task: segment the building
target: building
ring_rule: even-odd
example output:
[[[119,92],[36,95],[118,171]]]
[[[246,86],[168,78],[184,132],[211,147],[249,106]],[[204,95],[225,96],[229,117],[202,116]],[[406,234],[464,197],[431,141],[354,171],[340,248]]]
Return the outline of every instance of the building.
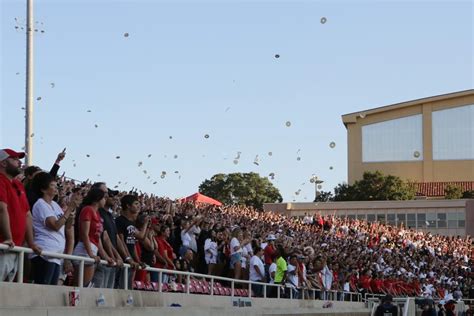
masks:
[[[385,174],[391,174],[417,183],[417,195],[423,195],[429,197],[442,197],[446,186],[451,183],[461,187],[463,191],[474,190],[474,89],[436,96],[395,104],[343,115],[342,120],[347,130],[348,148],[348,181],[350,185],[360,179],[365,171],[374,171],[378,170]]]
[[[474,199],[465,199],[461,200],[421,200],[399,201],[365,201],[343,202],[303,203],[269,203],[264,205],[264,210],[278,213],[293,217],[298,217],[303,218],[306,214],[311,215],[334,215],[373,222],[375,221],[392,225],[401,226],[435,234],[450,236],[474,236]]]

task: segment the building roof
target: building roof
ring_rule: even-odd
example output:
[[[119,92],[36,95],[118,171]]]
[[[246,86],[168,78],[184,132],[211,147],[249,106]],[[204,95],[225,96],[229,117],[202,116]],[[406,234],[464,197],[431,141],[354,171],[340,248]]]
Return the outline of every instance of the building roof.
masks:
[[[472,89],[429,97],[403,102],[379,107],[361,111],[350,113],[342,115],[342,119],[345,126],[349,123],[356,123],[357,117],[364,117],[368,115],[384,112],[400,109],[424,103],[439,101],[461,97],[467,96],[474,95],[474,89]]]
[[[445,195],[445,190],[448,185],[451,185],[460,187],[462,192],[474,190],[474,182],[468,181],[464,182],[435,182],[419,183],[415,183],[416,193],[417,196],[436,197],[441,197]]]

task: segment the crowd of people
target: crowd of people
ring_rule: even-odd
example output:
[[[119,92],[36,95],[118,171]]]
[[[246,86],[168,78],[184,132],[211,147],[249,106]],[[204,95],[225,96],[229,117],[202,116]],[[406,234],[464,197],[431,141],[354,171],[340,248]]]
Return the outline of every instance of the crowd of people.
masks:
[[[396,296],[420,296],[448,301],[474,296],[473,265],[473,239],[469,237],[446,237],[399,227],[334,216],[308,215],[301,219],[238,205],[219,206],[188,203],[135,191],[121,192],[109,189],[105,183],[77,182],[57,175],[65,155],[64,151],[59,154],[51,170],[47,172],[33,165],[22,169],[21,161],[25,154],[4,148],[0,153],[0,242],[10,247],[26,245],[35,252],[30,258],[24,281],[48,285],[79,284],[78,261],[62,260],[42,255],[43,251],[69,254],[107,261],[107,265],[88,263],[84,267],[83,284],[90,287],[123,288],[125,279],[121,269],[124,263],[129,263],[128,285],[135,280],[146,282],[157,282],[159,277],[158,273],[144,270],[146,266],[285,285],[294,297],[306,298],[314,288],[323,300],[330,289],[344,292],[375,293]],[[17,271],[18,256],[13,252],[0,249],[0,281],[14,281]],[[184,282],[180,276],[169,272],[162,275],[162,282],[172,284]],[[252,289],[255,296],[263,296],[263,286],[254,285]],[[269,290],[268,296],[277,296],[275,291]]]

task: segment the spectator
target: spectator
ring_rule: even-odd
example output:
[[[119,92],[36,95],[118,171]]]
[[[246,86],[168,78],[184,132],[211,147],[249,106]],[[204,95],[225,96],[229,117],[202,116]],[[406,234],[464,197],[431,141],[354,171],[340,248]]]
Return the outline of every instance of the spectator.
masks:
[[[122,215],[118,217],[115,221],[118,233],[118,242],[126,246],[124,247],[119,247],[119,250],[124,262],[130,264],[133,268],[128,270],[128,284],[131,285],[131,283],[134,278],[135,272],[140,266],[140,260],[136,252],[135,247],[137,240],[144,239],[149,218],[145,218],[144,229],[140,231],[136,228],[135,223],[136,220],[140,211],[140,203],[137,196],[133,195],[126,195],[121,198]],[[122,275],[120,275],[120,288],[124,288],[125,281]]]
[[[103,249],[101,239],[100,237],[103,230],[103,225],[99,213],[99,208],[104,207],[106,199],[103,191],[99,189],[91,189],[88,193],[83,202],[84,208],[81,210],[79,220],[79,241],[74,250],[73,254],[77,256],[81,256],[94,259],[95,263],[99,263],[101,256],[110,264],[114,263],[113,259],[106,255]],[[94,263],[86,262],[84,267],[83,284],[87,287],[93,287],[92,280],[94,275],[95,267]],[[79,269],[75,269],[75,284],[78,284],[79,280]],[[74,261],[74,265],[79,265],[80,261]]]
[[[73,243],[69,243],[69,249],[66,249],[66,231],[67,229],[69,238],[73,237],[73,229],[75,210],[81,201],[76,197],[70,200],[65,211],[52,199],[58,194],[57,183],[52,175],[45,172],[40,172],[34,178],[32,185],[33,190],[39,198],[33,207],[32,213],[35,243],[40,246],[43,250],[50,252],[71,254]],[[32,271],[34,283],[41,284],[56,285],[61,271],[62,260],[34,254],[32,257]]]
[[[118,268],[123,266],[123,262],[117,249],[118,245],[117,240],[118,237],[117,230],[113,216],[113,209],[115,202],[113,197],[109,196],[109,190],[104,182],[97,182],[92,185],[91,189],[99,189],[103,191],[106,198],[106,202],[104,206],[99,208],[99,214],[102,220],[103,226],[103,232],[101,235],[101,239],[104,250],[108,257],[110,257],[117,264],[113,266],[98,265],[95,271],[93,279],[94,288],[114,288],[117,270]]]
[[[241,277],[241,266],[242,250],[240,240],[242,240],[243,235],[241,229],[239,228],[235,228],[232,232],[232,238],[230,242],[230,252],[231,256],[230,261],[230,269],[234,269],[234,276],[232,276],[236,279],[240,279]]]
[[[261,259],[262,255],[263,255],[263,251],[261,247],[257,246],[255,249],[255,254],[251,258],[249,264],[249,269],[250,281],[259,282],[265,282],[265,276],[264,265]],[[256,297],[263,297],[263,285],[252,284],[252,289]]]
[[[382,304],[377,307],[375,314],[375,316],[397,316],[398,314],[398,310],[396,306],[392,304],[392,300],[393,300],[391,295],[386,295],[382,300]]]
[[[217,261],[218,251],[218,247],[216,238],[217,234],[213,229],[212,231],[211,229],[209,238],[206,239],[204,244],[205,258],[206,265],[208,266],[208,274],[210,275],[214,275]]]
[[[161,225],[161,227],[155,224],[155,231],[158,231],[156,236],[157,246],[158,246],[155,252],[157,256],[155,267],[160,268],[171,270],[177,270],[173,262],[176,258],[176,256],[171,245],[170,244],[167,239],[169,238],[170,234],[170,228],[166,225]],[[168,283],[169,279],[169,275],[164,273],[162,282]],[[152,281],[157,282],[158,280],[158,275],[153,276],[154,274],[152,273]]]
[[[25,153],[21,152],[16,152],[10,149],[2,149],[0,152],[0,243],[8,245],[11,249],[16,245],[21,247],[26,239],[28,246],[33,250],[35,254],[40,255],[42,250],[39,246],[34,243],[33,235],[32,220],[30,209],[23,184],[14,178],[21,174],[21,164],[20,159],[25,158]],[[18,265],[18,256],[16,253],[0,250],[0,281],[6,281],[11,282],[15,277]]]

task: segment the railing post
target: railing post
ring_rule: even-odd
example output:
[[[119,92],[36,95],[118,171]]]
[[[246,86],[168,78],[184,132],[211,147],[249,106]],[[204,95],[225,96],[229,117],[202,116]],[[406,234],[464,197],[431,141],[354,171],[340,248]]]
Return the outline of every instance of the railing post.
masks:
[[[280,290],[281,286],[279,284],[277,287],[276,285],[277,291],[277,298],[280,299]]]
[[[249,290],[248,297],[251,298],[252,296],[252,284],[253,283],[249,282],[248,287],[248,292]]]
[[[123,274],[124,282],[124,289],[127,290],[128,290],[128,279],[129,281],[128,274],[128,267],[126,266],[124,266]]]
[[[267,285],[265,282],[263,290],[264,298],[267,298]]]
[[[186,276],[186,293],[189,294],[190,294],[190,276],[188,273]]]
[[[212,276],[210,281],[211,281],[210,295],[213,296],[214,294],[214,279]]]
[[[85,261],[81,260],[79,266],[79,276],[78,285],[80,288],[84,287],[84,262]]]
[[[289,287],[290,295],[290,300],[294,299],[293,298],[293,288],[291,287]]]
[[[163,272],[161,271],[158,272],[159,280],[159,293],[163,292],[162,291],[162,288]]]
[[[24,273],[24,252],[22,251],[18,253],[19,260],[18,263],[18,269],[17,282],[19,283],[23,283]]]
[[[231,296],[234,297],[234,289],[235,287],[234,280],[232,280],[231,285]]]

